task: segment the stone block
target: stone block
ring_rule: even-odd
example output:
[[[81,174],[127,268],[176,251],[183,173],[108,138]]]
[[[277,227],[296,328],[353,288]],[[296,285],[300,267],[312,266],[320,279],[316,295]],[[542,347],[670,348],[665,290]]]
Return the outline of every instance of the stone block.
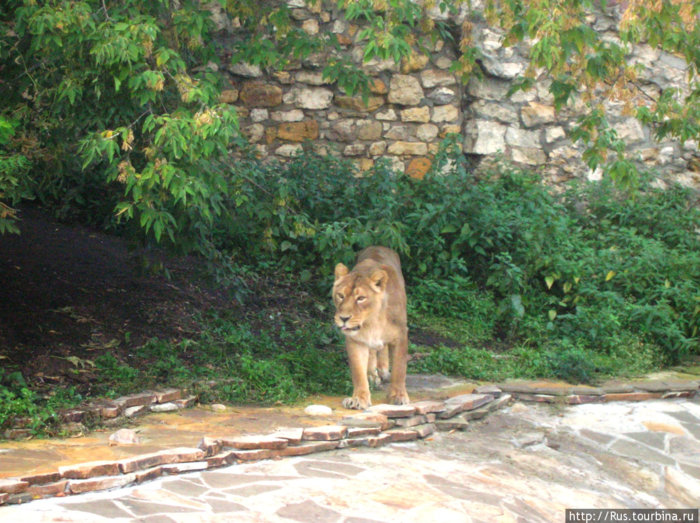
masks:
[[[82,409],[69,409],[64,411],[60,412],[60,417],[63,423],[64,422],[78,423],[83,421],[87,415],[87,411]]]
[[[453,122],[459,120],[459,110],[456,106],[452,105],[445,105],[443,106],[437,106],[433,108],[433,112],[432,116],[431,121],[436,123],[449,122]]]
[[[415,415],[410,417],[404,418],[397,418],[396,423],[397,427],[401,427],[404,428],[416,426],[424,424],[427,422],[427,416],[420,414],[422,415]]]
[[[56,482],[40,485],[32,485],[27,489],[27,493],[31,495],[33,499],[60,496],[65,493],[69,482],[69,480],[61,480]]]
[[[240,62],[235,64],[230,67],[230,71],[234,74],[245,77],[252,78],[257,78],[263,75],[262,70],[259,66],[243,62]]]
[[[156,466],[175,463],[179,463],[202,460],[205,456],[205,451],[195,448],[180,447],[152,453],[126,458],[118,461],[119,470],[124,474]]]
[[[466,411],[475,409],[494,400],[493,396],[486,394],[465,394],[450,398],[445,401],[445,410],[437,415],[441,419],[447,419]]]
[[[303,111],[298,109],[287,111],[275,111],[270,113],[270,119],[277,122],[298,122],[304,120],[305,116]]]
[[[348,427],[373,428],[377,427],[384,431],[392,425],[386,415],[379,412],[361,412],[359,413],[343,417],[341,421],[342,424]]]
[[[343,425],[328,425],[326,426],[304,428],[303,441],[333,441],[342,439],[347,435],[348,427]]]
[[[400,405],[381,404],[370,407],[367,412],[380,414],[385,416],[388,418],[404,418],[411,417],[415,414],[416,408],[412,405]]]
[[[352,427],[348,429],[347,438],[353,438],[365,436],[375,436],[381,434],[381,429],[377,427]]]
[[[376,140],[381,138],[382,132],[382,125],[380,122],[372,120],[361,122],[357,124],[357,137],[361,140]]]
[[[302,142],[306,140],[316,140],[319,136],[319,123],[315,120],[305,120],[300,122],[292,122],[280,124],[277,128],[277,137],[282,140],[297,142]]]
[[[664,393],[656,392],[655,393],[649,392],[630,392],[626,393],[609,393],[604,396],[604,402],[617,401],[644,401],[652,399],[658,399],[662,397]]]
[[[383,141],[375,142],[370,145],[368,151],[371,156],[379,156],[383,155],[386,151],[387,147],[387,143]]]
[[[259,81],[253,81],[244,83],[239,95],[240,100],[248,107],[274,107],[282,104],[282,90],[279,86]]]
[[[138,471],[134,472],[135,480],[138,484],[146,481],[150,481],[156,479],[162,475],[162,467],[158,466],[142,471]]]
[[[388,86],[385,83],[385,82],[378,78],[375,78],[370,80],[370,92],[381,95],[386,94],[389,92]]]
[[[150,409],[150,407],[146,405],[142,405],[136,406],[125,408],[123,414],[128,418],[133,418],[147,413]]]
[[[406,109],[402,110],[400,114],[401,121],[405,122],[409,122],[426,123],[430,121],[430,108],[426,106],[421,107],[413,107]]]
[[[149,407],[152,412],[160,413],[169,412],[174,412],[179,410],[178,405],[174,402],[169,402],[165,403],[159,404],[154,404]],[[181,401],[180,399],[175,401]]]
[[[389,145],[387,153],[399,156],[406,155],[423,156],[428,153],[428,148],[426,143],[418,142],[396,141]]]
[[[275,149],[275,154],[283,157],[290,158],[294,157],[303,152],[303,148],[301,144],[285,144]]]
[[[411,404],[415,409],[416,414],[422,414],[437,413],[441,412],[445,410],[445,406],[444,402],[440,401],[432,400],[424,400],[426,401],[421,401]]]
[[[416,132],[416,137],[420,140],[426,142],[431,142],[437,137],[439,132],[439,128],[434,124],[426,123],[417,127]]]
[[[428,70],[425,70],[420,73],[421,80],[423,87],[427,89],[444,86],[455,85],[457,82],[455,75],[447,71],[436,69],[432,69]]]
[[[277,453],[277,455],[283,457],[308,455],[313,453],[332,450],[338,448],[340,441],[322,441],[306,442],[299,445],[289,446]]]
[[[534,166],[546,163],[547,157],[544,151],[538,148],[513,148],[511,155],[513,161],[521,164]]]
[[[242,450],[269,449],[276,450],[285,448],[288,444],[288,440],[283,438],[260,435],[252,435],[248,436],[240,436],[231,438],[227,437],[218,438],[224,448],[232,448]]]
[[[343,151],[343,156],[359,156],[364,154],[366,149],[365,145],[361,143],[351,144],[346,146]]]
[[[311,109],[313,110],[326,109],[331,106],[333,98],[333,93],[330,89],[318,87],[314,88],[303,88],[295,87],[283,96],[283,102],[294,105],[298,108],[303,109]]]
[[[9,499],[10,495],[11,494],[5,493],[0,493],[0,505],[2,505],[6,504]]]
[[[405,125],[397,125],[389,128],[386,132],[384,136],[388,139],[396,140],[400,140],[404,141],[409,139],[412,135],[413,129],[411,126]]]
[[[83,479],[71,480],[68,484],[68,490],[73,494],[78,494],[126,486],[136,481],[136,477],[135,474],[126,474],[126,475],[102,477],[97,477],[89,479]]]
[[[413,427],[412,430],[417,434],[419,438],[423,439],[435,433],[435,425],[431,423],[432,424],[427,424],[419,426]]]
[[[384,433],[390,437],[392,443],[410,441],[418,439],[418,435],[416,431],[403,428],[404,429],[392,429]]]
[[[420,83],[416,77],[408,75],[393,75],[390,83],[390,87],[388,97],[388,102],[401,105],[418,105],[424,97],[424,93]]]
[[[554,107],[532,101],[521,109],[521,118],[524,126],[528,128],[554,123],[555,121],[555,111]]]
[[[179,474],[187,472],[206,470],[209,466],[208,461],[197,461],[199,462],[194,462],[175,464],[165,465],[161,467],[162,473],[167,474]]]
[[[419,53],[414,50],[409,56],[403,58],[401,62],[401,73],[406,74],[423,70],[428,63],[429,58],[426,54]]]
[[[432,101],[437,105],[443,105],[451,103],[455,101],[457,97],[455,90],[451,88],[445,87],[439,87],[428,94],[427,98]]]
[[[384,121],[396,121],[398,118],[396,113],[394,109],[388,107],[388,109],[376,113],[374,116],[377,120]]]
[[[514,147],[531,148],[537,149],[541,147],[540,136],[540,131],[530,131],[512,127],[508,127],[505,134],[505,140],[507,144]]]
[[[373,448],[379,447],[392,442],[392,437],[385,432],[377,436],[370,436],[366,438],[363,442],[363,446],[367,446]]]
[[[155,393],[151,392],[143,392],[145,393],[134,394],[126,396],[121,397],[114,400],[114,403],[120,405],[123,409],[126,408],[137,406],[149,405],[155,402],[157,398]]]
[[[83,479],[101,476],[111,476],[120,474],[120,467],[118,462],[114,461],[97,461],[73,465],[61,466],[58,470],[62,478],[73,479]]]
[[[273,456],[275,451],[268,449],[257,449],[255,450],[232,450],[231,454],[235,460],[240,461],[256,461],[265,459],[269,459]]]
[[[302,441],[304,429],[302,428],[282,428],[269,435],[278,438],[282,438],[287,440],[289,445],[298,445]]]
[[[500,123],[483,120],[477,120],[469,123],[466,130],[465,147],[465,151],[470,153],[482,155],[491,155],[505,150],[506,145],[505,140],[506,127]]]
[[[384,98],[380,96],[370,96],[366,104],[361,96],[354,96],[336,95],[334,101],[335,105],[341,108],[363,113],[372,112],[384,105]]]
[[[224,103],[231,104],[235,103],[238,99],[239,95],[239,90],[231,88],[233,89],[225,89],[220,93],[219,100],[220,103]]]
[[[405,173],[409,176],[416,179],[422,179],[429,171],[432,166],[432,160],[427,157],[422,157],[418,158],[415,158],[411,160],[406,168]]]
[[[29,485],[38,485],[57,482],[62,478],[59,472],[51,472],[49,473],[45,473],[35,474],[24,476],[20,478],[21,481],[29,483]],[[1,486],[0,491],[2,491]]]
[[[0,493],[10,494],[14,494],[18,493],[23,492],[29,487],[29,482],[17,479],[6,479],[0,478]]]

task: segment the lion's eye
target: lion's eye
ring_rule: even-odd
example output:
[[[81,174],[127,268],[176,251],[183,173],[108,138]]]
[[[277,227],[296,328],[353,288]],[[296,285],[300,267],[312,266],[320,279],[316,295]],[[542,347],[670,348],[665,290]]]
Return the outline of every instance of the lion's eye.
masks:
[[[366,299],[366,297],[364,296],[358,296],[356,301],[359,303],[364,302]]]
[[[344,299],[344,295],[342,293],[338,293],[337,295],[337,299],[340,301],[342,301]]]

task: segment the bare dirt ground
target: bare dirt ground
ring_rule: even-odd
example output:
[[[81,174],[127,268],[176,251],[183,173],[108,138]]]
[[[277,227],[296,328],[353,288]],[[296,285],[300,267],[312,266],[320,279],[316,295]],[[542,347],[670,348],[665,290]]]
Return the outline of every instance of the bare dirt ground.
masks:
[[[133,256],[124,240],[83,226],[58,223],[42,210],[30,206],[21,211],[20,235],[0,235],[0,366],[7,374],[19,371],[28,383],[39,388],[59,383],[86,387],[90,381],[89,365],[85,364],[107,350],[118,358],[151,338],[178,339],[196,333],[195,315],[210,308],[227,305],[226,293],[196,282],[197,260],[181,259],[170,262],[171,280],[159,275],[140,276]]]

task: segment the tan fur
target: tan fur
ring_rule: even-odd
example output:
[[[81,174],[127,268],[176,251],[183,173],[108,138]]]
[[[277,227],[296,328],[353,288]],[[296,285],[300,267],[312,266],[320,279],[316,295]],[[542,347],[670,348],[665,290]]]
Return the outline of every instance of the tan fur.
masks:
[[[358,254],[356,265],[351,271],[342,263],[335,266],[335,280],[333,288],[333,299],[336,307],[335,322],[346,337],[346,346],[353,380],[353,396],[342,401],[345,408],[364,409],[371,405],[369,378],[377,385],[388,378],[391,358],[391,382],[387,402],[395,404],[409,404],[409,399],[405,386],[408,347],[405,286],[398,255],[390,249],[383,247],[369,247]]]

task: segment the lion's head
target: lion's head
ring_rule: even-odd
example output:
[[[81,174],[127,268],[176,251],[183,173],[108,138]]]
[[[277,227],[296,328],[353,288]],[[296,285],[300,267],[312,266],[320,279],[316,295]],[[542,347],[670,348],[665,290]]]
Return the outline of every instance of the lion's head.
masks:
[[[384,305],[388,275],[385,270],[378,268],[367,274],[355,271],[350,272],[344,264],[340,263],[335,267],[335,282],[333,288],[333,298],[336,309],[335,318],[335,323],[346,336],[352,336],[360,330],[367,320],[377,317]]]

